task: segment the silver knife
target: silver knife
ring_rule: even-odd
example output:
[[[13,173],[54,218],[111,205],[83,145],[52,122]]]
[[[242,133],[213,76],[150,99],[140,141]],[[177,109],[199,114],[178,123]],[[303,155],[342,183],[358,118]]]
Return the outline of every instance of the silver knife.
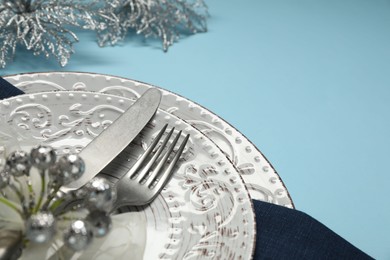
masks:
[[[159,106],[161,99],[161,92],[156,89],[149,89],[129,108],[105,130],[88,144],[79,154],[85,162],[86,170],[81,178],[65,187],[60,188],[62,192],[66,193],[71,190],[77,189],[83,186],[102,170],[107,165],[123,150],[130,144],[133,139],[137,136],[150,120],[156,112]],[[22,236],[20,232],[12,231],[2,231],[0,234],[0,260],[10,260],[19,258],[22,248]]]
[[[61,191],[67,193],[68,191],[77,189],[83,186],[102,170],[106,166],[123,150],[130,144],[133,139],[137,136],[150,120],[156,112],[161,100],[161,92],[156,89],[149,89],[129,108],[117,119],[99,135],[88,144],[78,155],[84,160],[86,167],[85,171],[81,178],[61,188]]]

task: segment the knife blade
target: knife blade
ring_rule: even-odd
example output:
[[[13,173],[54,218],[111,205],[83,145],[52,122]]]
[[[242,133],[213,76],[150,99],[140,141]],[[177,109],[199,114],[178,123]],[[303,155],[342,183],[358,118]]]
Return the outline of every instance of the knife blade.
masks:
[[[78,155],[84,160],[86,168],[84,173],[81,178],[61,188],[61,191],[67,193],[68,191],[77,189],[83,186],[89,181],[111,162],[121,151],[125,149],[147,124],[156,112],[159,106],[161,99],[161,92],[156,89],[149,89],[129,108],[107,128],[87,145]]]

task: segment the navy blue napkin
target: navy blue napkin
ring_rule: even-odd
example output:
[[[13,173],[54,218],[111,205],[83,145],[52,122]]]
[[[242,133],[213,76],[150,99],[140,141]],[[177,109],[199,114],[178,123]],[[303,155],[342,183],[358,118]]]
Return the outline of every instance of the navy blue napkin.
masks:
[[[18,95],[23,94],[24,92],[15,87],[7,81],[0,77],[0,99],[2,99]]]
[[[356,260],[363,259],[372,259],[372,258],[345,240],[325,226],[313,218],[306,214],[297,210],[291,209],[260,201],[253,200],[256,217],[257,235],[255,256],[254,259],[352,259]]]
[[[256,235],[255,260],[260,259],[355,259],[372,259],[372,258],[345,240],[315,219],[300,211],[256,200],[253,201],[256,217],[256,223],[257,231]],[[0,99],[23,94],[23,92],[0,77]]]

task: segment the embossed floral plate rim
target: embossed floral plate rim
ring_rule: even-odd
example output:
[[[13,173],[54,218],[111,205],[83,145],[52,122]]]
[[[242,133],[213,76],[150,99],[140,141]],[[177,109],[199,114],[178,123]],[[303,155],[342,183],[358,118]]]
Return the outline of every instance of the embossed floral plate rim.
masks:
[[[241,255],[245,259],[250,259],[253,254],[255,238],[255,224],[253,208],[249,194],[238,172],[219,148],[201,133],[184,121],[160,109],[156,118],[147,129],[148,133],[143,133],[142,138],[144,142],[150,143],[154,134],[167,122],[192,136],[192,146],[188,148],[186,160],[159,198],[148,207],[142,208],[146,214],[156,211],[168,215],[169,233],[165,238],[169,240],[161,243],[160,248],[166,250],[159,254],[169,258],[197,256],[201,248],[201,242],[213,242],[206,247],[224,244],[234,252]],[[86,146],[85,139],[80,138],[89,131],[83,132],[84,122],[86,126],[85,130],[94,130],[93,125],[102,131],[103,124],[94,124],[92,116],[94,116],[106,124],[112,122],[114,117],[108,113],[112,110],[118,115],[125,110],[124,104],[131,104],[131,99],[101,93],[66,91],[29,94],[0,101],[0,114],[5,116],[10,125],[18,126],[19,131],[53,142],[48,144],[68,144],[70,140],[65,138],[72,133],[74,139],[78,140],[76,149],[80,149],[80,139]],[[193,213],[190,209],[193,202],[187,200],[182,193],[186,186],[192,187],[190,182],[198,179],[202,185],[196,185],[202,187],[218,184],[215,191],[227,196],[223,201],[218,201],[216,208],[211,207],[205,211]],[[190,163],[192,156],[197,159],[204,157],[202,163],[209,162],[213,167],[203,167]],[[193,246],[191,251],[187,252],[179,251],[184,247],[179,243],[180,239],[188,242]],[[222,230],[208,230],[208,224],[204,228],[207,232],[202,231],[202,227],[208,221],[211,226],[222,223]],[[97,115],[90,106],[101,109],[107,107],[107,109]],[[33,117],[31,112],[27,114],[28,108],[36,109],[37,116]],[[190,195],[196,198],[199,194],[193,194],[193,188],[187,189]],[[226,206],[233,202],[234,207],[230,208],[231,211],[225,212]],[[218,240],[225,227],[223,241]],[[156,216],[152,214],[146,220],[153,220]],[[209,196],[206,190],[198,190],[202,196],[202,192]],[[53,110],[48,105],[51,99]],[[162,223],[151,223],[153,227]],[[190,229],[193,228],[191,235],[187,234]],[[231,230],[234,236],[228,237]],[[223,250],[217,251],[218,254],[223,254]],[[145,148],[140,144],[138,149]],[[177,232],[182,229],[183,235]],[[194,168],[200,169],[193,173]],[[154,250],[146,249],[149,253]],[[69,111],[64,112],[66,106]],[[53,111],[58,110],[56,116]],[[202,178],[202,174],[209,174]],[[152,245],[158,248],[159,244]],[[71,146],[75,146],[74,140]],[[20,130],[25,128],[31,130]],[[68,134],[64,132],[65,127]]]
[[[105,93],[128,97],[134,96],[137,97],[149,88],[158,88],[164,93],[160,107],[177,116],[204,133],[215,143],[220,147],[238,169],[250,193],[252,198],[292,208],[294,208],[294,204],[288,191],[281,178],[272,165],[258,148],[240,132],[234,127],[217,115],[200,105],[188,99],[170,91],[147,83],[121,77],[89,72],[39,72],[35,73],[28,73],[5,76],[7,80],[19,87],[27,93],[38,92],[43,89],[48,90],[85,90],[94,92]],[[186,103],[180,107],[174,107],[177,102]],[[74,82],[65,84],[63,83],[70,79]],[[48,87],[51,84],[50,89],[44,89]],[[82,81],[88,81],[87,84]]]

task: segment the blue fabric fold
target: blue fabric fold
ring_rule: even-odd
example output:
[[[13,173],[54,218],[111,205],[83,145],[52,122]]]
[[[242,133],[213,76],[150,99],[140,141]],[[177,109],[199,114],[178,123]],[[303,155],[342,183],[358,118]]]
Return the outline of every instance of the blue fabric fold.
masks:
[[[0,77],[0,99],[8,98],[14,96],[21,95],[19,94],[24,94],[24,92],[14,86],[7,81]]]
[[[300,211],[256,200],[252,200],[256,216],[256,243],[254,259],[332,259],[373,259],[325,226],[310,216]],[[25,93],[0,77],[0,99],[16,96]]]
[[[360,250],[319,222],[305,213],[295,210],[260,201],[253,200],[256,217],[256,225],[257,229],[255,259],[349,259],[360,260],[372,258]]]

